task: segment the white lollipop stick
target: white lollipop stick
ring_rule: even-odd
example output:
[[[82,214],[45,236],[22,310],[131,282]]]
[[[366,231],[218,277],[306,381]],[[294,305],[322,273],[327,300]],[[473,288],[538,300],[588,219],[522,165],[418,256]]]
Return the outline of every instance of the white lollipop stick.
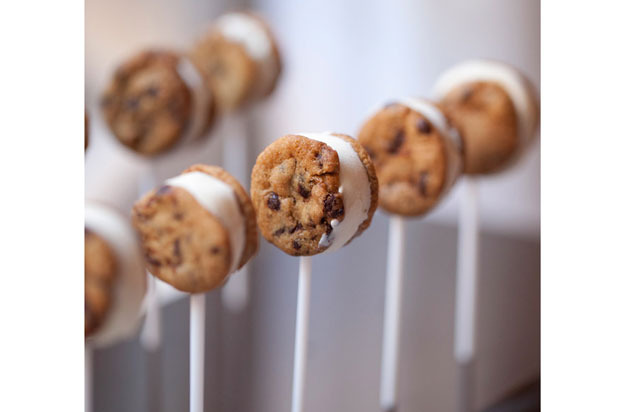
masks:
[[[402,283],[404,263],[405,237],[405,223],[404,218],[397,216],[391,216],[389,222],[389,232],[385,300],[382,357],[382,367],[380,393],[380,404],[383,411],[395,411],[397,401],[397,371],[399,352],[399,341],[401,318],[401,307]]]
[[[455,314],[454,347],[454,355],[459,368],[468,368],[475,357],[475,336],[476,304],[478,269],[479,243],[479,227],[477,182],[475,178],[465,176],[462,182],[462,197],[460,206],[457,267]],[[465,411],[469,410],[470,393],[466,393],[470,387],[469,374],[462,372],[459,384],[459,411]]]
[[[306,366],[307,348],[310,301],[311,267],[311,258],[304,256],[300,258],[296,321],[295,332],[295,342],[294,361],[293,382],[292,403],[291,412],[302,412],[303,408],[304,389],[304,385],[306,373]]]
[[[146,313],[143,328],[140,337],[140,342],[145,349],[150,352],[155,352],[159,348],[161,339],[160,312],[160,304],[156,287],[156,281],[153,275],[149,274],[149,294],[146,303]]]
[[[140,342],[145,349],[150,352],[155,352],[159,347],[161,339],[160,316],[160,303],[156,288],[156,282],[153,276],[149,273],[149,290],[146,302],[146,310],[144,323],[140,337]],[[155,168],[153,163],[148,162],[138,180],[138,198],[142,196],[156,186],[157,182]]]
[[[203,412],[204,408],[204,362],[205,340],[205,324],[206,302],[205,294],[192,294],[190,297],[190,412]]]
[[[243,187],[249,187],[248,150],[248,119],[249,113],[246,109],[232,115],[226,120],[225,131],[223,135],[223,167],[227,171],[239,181]],[[240,312],[246,307],[249,297],[248,265],[244,265],[237,273],[230,277],[228,281],[222,290],[222,300],[225,307],[234,312]]]
[[[84,352],[84,360],[85,372],[84,379],[85,387],[84,392],[85,408],[85,412],[92,412],[93,410],[92,384],[93,374],[93,364],[92,360],[93,356],[93,352],[92,348],[86,344]]]

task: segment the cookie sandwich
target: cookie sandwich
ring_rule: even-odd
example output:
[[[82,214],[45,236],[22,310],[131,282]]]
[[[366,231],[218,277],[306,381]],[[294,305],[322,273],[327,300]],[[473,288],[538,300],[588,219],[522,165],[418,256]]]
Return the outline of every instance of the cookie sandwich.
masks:
[[[119,66],[115,72],[102,97],[101,104],[106,121],[113,134],[122,144],[143,155],[153,155],[161,153],[184,141],[191,141],[204,136],[214,120],[215,105],[207,82],[193,64],[190,59],[176,52],[163,50],[147,50],[136,55]]]
[[[258,157],[252,172],[251,185],[251,196],[256,212],[258,225],[265,239],[290,255],[306,256],[335,251],[359,235],[369,226],[378,203],[378,181],[373,164],[367,152],[355,139],[343,134],[325,132],[287,135],[270,144]]]
[[[499,171],[513,162],[535,136],[539,121],[539,106],[534,88],[528,80],[514,68],[506,64],[488,60],[469,60],[461,63],[449,69],[440,76],[434,88],[434,93],[447,115],[460,132],[464,143],[464,174],[483,174]]]
[[[359,131],[359,141],[369,154],[375,166],[380,186],[380,206],[388,212],[405,216],[418,216],[426,213],[433,208],[455,183],[462,170],[462,143],[458,132],[449,123],[442,111],[434,104],[426,100],[413,98],[406,98],[389,103],[372,114]]]
[[[265,97],[271,93],[275,87],[281,70],[281,62],[278,48],[273,35],[265,21],[256,15],[245,12],[237,12],[224,15],[217,19],[209,30],[193,47],[191,55],[196,65],[209,80],[212,85],[218,107],[225,111],[237,108],[247,102],[258,100]]]
[[[258,245],[255,215],[249,196],[238,182],[227,172],[217,166],[193,165],[178,176],[166,180],[163,185],[149,192],[134,204],[132,214],[133,224],[141,236],[143,252],[148,270],[154,275],[179,290],[191,293],[205,292],[223,284],[229,275],[244,266],[256,252]]]
[[[117,214],[114,210],[96,203],[87,202],[85,210],[85,336],[96,344],[104,345],[129,337],[135,332],[142,314],[142,306],[147,287],[146,274],[143,264],[137,238],[127,219]]]

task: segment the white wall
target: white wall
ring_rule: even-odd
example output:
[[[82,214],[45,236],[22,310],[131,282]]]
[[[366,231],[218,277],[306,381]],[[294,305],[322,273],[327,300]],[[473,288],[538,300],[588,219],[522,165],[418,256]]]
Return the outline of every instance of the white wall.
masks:
[[[261,133],[259,142],[262,146],[286,133],[302,130],[334,130],[356,135],[370,109],[394,97],[410,95],[429,96],[433,83],[441,71],[465,58],[482,57],[498,59],[511,63],[526,73],[538,87],[540,80],[540,13],[538,0],[499,1],[491,0],[411,0],[358,1],[354,0],[319,0],[305,1],[255,0],[258,7],[273,21],[282,44],[286,63],[283,81],[274,98],[267,104],[268,110],[260,119]],[[481,191],[481,208],[485,227],[489,230],[533,237],[538,236],[540,213],[540,156],[538,139],[519,166],[500,175],[483,179]],[[429,217],[430,221],[454,222],[458,195],[457,188],[443,205]]]

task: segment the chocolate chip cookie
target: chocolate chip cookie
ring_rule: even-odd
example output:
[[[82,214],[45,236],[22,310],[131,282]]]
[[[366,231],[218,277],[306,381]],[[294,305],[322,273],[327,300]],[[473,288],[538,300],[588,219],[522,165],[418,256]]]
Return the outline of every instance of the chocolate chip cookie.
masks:
[[[425,214],[435,206],[455,182],[461,171],[461,144],[457,131],[452,128],[438,107],[427,101],[419,99],[403,99],[388,104],[371,116],[364,124],[359,134],[359,141],[370,155],[375,165],[380,185],[380,206],[388,212],[406,216],[417,216]]]
[[[151,273],[178,289],[182,291],[193,293],[205,292],[223,284],[230,273],[239,269],[256,253],[258,244],[254,209],[248,195],[239,183],[224,170],[216,166],[194,165],[177,177],[166,180],[163,185],[151,191],[135,203],[133,210],[133,224],[140,234],[147,266]]]
[[[356,140],[346,135],[327,133],[303,133],[285,136],[270,144],[258,157],[252,172],[251,187],[251,196],[256,212],[258,225],[265,239],[290,255],[312,255],[326,251],[333,251],[346,244],[370,225],[378,201],[378,183],[374,168],[368,154]]]
[[[141,154],[150,155],[162,153],[184,139],[188,141],[203,136],[213,121],[215,110],[214,102],[207,82],[189,60],[176,52],[160,50],[150,50],[139,53],[119,66],[103,95],[102,106],[106,121],[115,137],[123,144]]]
[[[496,172],[511,164],[533,138],[538,125],[539,114],[535,91],[530,82],[513,68],[503,63],[481,60],[465,61],[446,71],[436,83],[435,93],[447,115],[460,132],[464,142],[464,172],[468,174],[483,174]]]
[[[281,70],[281,62],[279,52],[273,35],[265,21],[252,13],[237,12],[224,15],[217,19],[211,29],[193,47],[191,55],[195,63],[212,85],[217,106],[225,111],[237,108],[248,102],[263,98],[271,93],[275,86]]]

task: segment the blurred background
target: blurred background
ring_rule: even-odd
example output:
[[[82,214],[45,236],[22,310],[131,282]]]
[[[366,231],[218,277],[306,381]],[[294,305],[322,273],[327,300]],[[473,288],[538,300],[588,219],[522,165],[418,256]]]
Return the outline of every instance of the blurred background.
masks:
[[[220,0],[86,0],[86,107],[90,115],[91,143],[86,154],[86,198],[108,203],[127,215],[138,194],[197,162],[222,165],[224,139],[240,135],[249,140],[247,172],[266,145],[284,134],[300,131],[334,131],[355,135],[372,107],[398,96],[429,96],[433,82],[444,69],[469,57],[487,57],[511,63],[540,86],[540,6],[538,0],[507,2],[480,0],[285,1],[281,0],[228,1]],[[249,8],[265,16],[279,41],[285,68],[278,86],[270,99],[218,123],[207,140],[188,150],[180,149],[152,160],[136,156],[116,142],[104,125],[98,103],[101,92],[117,64],[140,49],[153,46],[187,49],[213,19],[226,11]],[[502,401],[540,382],[540,157],[538,138],[520,163],[506,172],[482,179],[480,186],[480,210],[482,226],[477,334],[477,360],[472,371],[475,410],[536,410],[532,409],[495,409]],[[305,407],[307,411],[379,411],[379,384],[388,216],[378,211],[370,228],[359,238],[335,254],[314,258]],[[240,309],[225,307],[220,289],[207,294],[206,411],[276,412],[290,410],[298,261],[262,240],[259,253],[249,266],[248,304]],[[440,206],[423,220],[409,220],[399,370],[400,411],[455,411],[457,370],[453,355],[453,324],[459,188],[455,188]],[[151,354],[142,348],[138,339],[94,351],[94,411],[188,411],[188,307],[188,297],[164,290],[161,350]]]

